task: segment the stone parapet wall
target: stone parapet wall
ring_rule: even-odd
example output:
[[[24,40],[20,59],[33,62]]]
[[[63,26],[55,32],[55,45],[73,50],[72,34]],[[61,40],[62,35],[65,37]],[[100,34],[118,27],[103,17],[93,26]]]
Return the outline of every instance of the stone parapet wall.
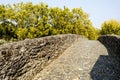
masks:
[[[112,56],[116,57],[116,60],[117,58],[120,62],[120,36],[116,35],[103,35],[98,38],[98,39],[104,46],[105,44],[105,46],[107,49],[110,56]]]
[[[38,73],[46,66],[50,63],[61,54],[70,46],[77,40],[81,38],[82,39],[87,39],[83,37],[83,36],[71,34],[67,34],[69,35],[61,35],[51,36],[40,38],[32,39],[28,39],[21,41],[0,45],[0,80],[32,80],[37,73]]]

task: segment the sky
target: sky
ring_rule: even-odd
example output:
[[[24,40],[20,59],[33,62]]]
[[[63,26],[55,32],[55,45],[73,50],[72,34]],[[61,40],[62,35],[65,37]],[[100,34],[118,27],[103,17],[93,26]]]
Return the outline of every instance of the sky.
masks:
[[[71,9],[74,8],[82,8],[84,12],[88,13],[90,17],[89,18],[92,22],[93,26],[97,28],[100,28],[102,23],[107,20],[114,19],[120,21],[120,0],[0,0],[0,4],[11,4],[11,5],[15,3],[23,2],[27,3],[25,2],[33,2],[35,4],[40,4],[38,3],[43,2],[49,5],[49,7],[58,7],[63,8],[65,6]]]

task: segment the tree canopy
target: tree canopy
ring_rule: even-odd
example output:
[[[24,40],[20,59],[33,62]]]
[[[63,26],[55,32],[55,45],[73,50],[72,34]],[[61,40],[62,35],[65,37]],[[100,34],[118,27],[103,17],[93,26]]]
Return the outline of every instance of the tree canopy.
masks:
[[[76,8],[70,9],[66,7],[62,8],[54,7],[50,7],[46,4],[42,3],[34,5],[35,4],[29,3],[16,3],[18,4],[10,5],[0,5],[0,38],[4,38],[9,40],[12,39],[16,39],[21,40],[27,38],[34,38],[44,36],[60,34],[78,34],[83,35],[89,38],[90,39],[95,39],[97,35],[96,33],[96,29],[93,26],[89,18],[88,14],[83,11],[82,8]]]
[[[101,28],[102,28],[100,32],[102,35],[107,34],[115,34],[120,35],[120,22],[112,19],[113,20],[106,21],[102,24]]]

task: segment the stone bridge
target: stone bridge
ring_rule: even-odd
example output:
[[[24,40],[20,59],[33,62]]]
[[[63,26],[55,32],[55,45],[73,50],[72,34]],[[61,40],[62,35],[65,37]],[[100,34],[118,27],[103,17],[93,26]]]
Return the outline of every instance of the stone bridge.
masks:
[[[120,67],[119,69],[120,55],[119,51],[120,49],[120,40],[119,36],[115,36],[107,35],[99,37],[98,41],[96,40],[89,40],[79,35],[74,35],[70,34],[72,35],[64,35],[52,36],[41,38],[33,39],[29,39],[22,41],[6,44],[0,46],[0,80],[120,80]]]

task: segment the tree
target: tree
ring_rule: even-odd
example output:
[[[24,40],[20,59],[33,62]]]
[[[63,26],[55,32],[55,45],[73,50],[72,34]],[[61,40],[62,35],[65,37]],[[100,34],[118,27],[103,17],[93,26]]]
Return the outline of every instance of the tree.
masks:
[[[91,21],[90,22],[88,14],[84,12],[81,8],[76,8],[72,9],[72,12],[74,16],[72,22],[73,20],[74,30],[75,30],[74,33],[77,34],[83,35],[90,39],[96,39],[97,35],[96,29],[93,27]]]
[[[19,39],[32,38],[34,38],[44,36],[59,34],[78,34],[83,35],[89,38],[90,39],[95,39],[97,34],[96,35],[96,30],[92,25],[91,20],[90,22],[88,14],[83,11],[82,8],[75,8],[70,10],[70,9],[64,6],[64,8],[63,9],[56,7],[52,8],[48,7],[48,5],[43,3],[37,4],[35,5],[31,3],[18,3],[13,5],[9,5],[3,6],[5,5],[0,5],[0,37],[6,38],[4,37],[6,37]]]
[[[120,35],[120,22],[119,22],[115,20],[108,20],[110,21],[106,21],[102,24],[102,28],[100,32],[102,35],[107,34],[115,34]]]

